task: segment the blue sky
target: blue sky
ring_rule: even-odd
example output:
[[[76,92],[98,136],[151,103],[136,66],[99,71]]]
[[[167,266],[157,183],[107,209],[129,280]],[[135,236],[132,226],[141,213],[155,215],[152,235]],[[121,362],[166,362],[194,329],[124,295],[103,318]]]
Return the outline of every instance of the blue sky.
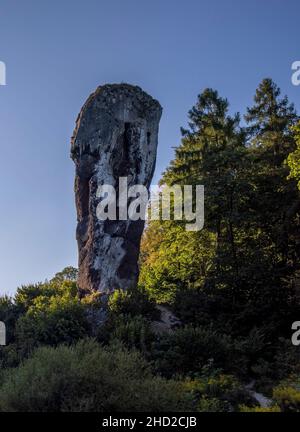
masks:
[[[139,85],[160,101],[164,109],[160,130],[158,157],[154,182],[173,156],[173,148],[181,142],[179,128],[186,125],[187,113],[204,87],[213,87],[230,100],[232,110],[244,112],[246,106],[251,104],[255,89],[262,78],[271,76],[299,109],[300,88],[291,85],[291,62],[300,59],[300,32],[299,27],[300,5],[299,0],[108,0],[50,0],[0,0],[0,61],[5,61],[7,68],[7,86],[0,86],[0,137],[1,157],[0,180],[0,291],[12,293],[18,285],[45,280],[67,265],[77,265],[77,247],[75,239],[76,218],[73,189],[74,167],[69,157],[70,140],[76,117],[85,99],[98,85],[109,82],[127,82]]]

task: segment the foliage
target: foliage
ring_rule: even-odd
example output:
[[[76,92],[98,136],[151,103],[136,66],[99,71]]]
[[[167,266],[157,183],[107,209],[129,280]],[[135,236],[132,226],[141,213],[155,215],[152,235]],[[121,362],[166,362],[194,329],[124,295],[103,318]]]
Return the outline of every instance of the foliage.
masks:
[[[154,343],[152,354],[157,370],[165,376],[169,377],[183,374],[192,376],[196,373],[200,373],[207,365],[212,363],[215,368],[221,367],[226,368],[231,364],[232,344],[230,337],[216,332],[211,328],[193,327],[189,325],[162,336],[159,340]]]
[[[258,406],[254,407],[249,407],[245,405],[241,404],[243,405],[240,405],[239,410],[241,412],[281,412],[280,407],[277,405],[273,405],[269,407],[262,407]]]
[[[229,116],[229,103],[214,90],[206,89],[198,97],[195,105],[189,113],[189,128],[182,130],[182,141],[175,153],[175,158],[163,175],[162,185],[204,184],[205,190],[205,227],[200,233],[186,232],[182,222],[171,220],[160,225],[155,221],[149,223],[142,245],[142,258],[141,281],[151,296],[158,302],[172,303],[181,317],[196,325],[209,325],[213,321],[219,330],[223,326],[226,333],[245,338],[254,327],[261,328],[268,336],[266,343],[277,343],[278,336],[287,337],[290,326],[299,311],[295,297],[294,279],[299,267],[300,197],[295,182],[287,179],[289,173],[285,161],[289,154],[295,150],[297,138],[294,127],[298,119],[293,106],[286,97],[281,98],[279,89],[271,79],[264,79],[256,91],[253,107],[248,108],[246,117],[247,127],[241,127],[239,114]]]
[[[0,297],[0,321],[4,322],[6,325],[6,340],[7,344],[11,343],[13,340],[16,323],[20,315],[20,313],[19,309],[15,303],[14,303],[13,299],[5,295],[6,296]]]
[[[81,341],[73,347],[61,346],[57,348],[44,347],[37,350],[32,357],[17,368],[7,372],[0,388],[0,411],[29,411],[42,412],[75,411],[92,411],[103,412],[114,411],[179,411],[191,409],[191,404],[182,391],[180,383],[173,381],[168,381],[152,375],[148,365],[136,351],[129,352],[121,347],[103,348],[91,340]]]
[[[298,377],[290,377],[288,380],[284,381],[277,386],[273,390],[273,398],[283,412],[300,412],[300,381]]]
[[[56,294],[49,296],[41,295],[35,298],[25,314],[18,320],[16,328],[16,341],[26,352],[30,352],[33,348],[41,344],[56,345],[60,343],[71,343],[87,335],[89,328],[84,307],[77,297],[68,292],[68,288],[72,290],[72,286],[68,286],[70,282],[64,282],[61,288],[66,290],[63,295]]]
[[[148,295],[141,286],[138,288],[131,288],[126,291],[116,290],[110,295],[108,303],[108,308],[109,312],[113,315],[121,315],[119,314],[129,315],[132,317],[138,315],[144,316],[146,318],[153,318],[157,317],[157,311],[155,307],[155,303],[149,299]]]
[[[52,280],[48,282],[25,286],[18,288],[15,296],[12,300],[5,297],[0,298],[0,317],[6,324],[8,331],[8,337],[9,345],[1,350],[0,359],[3,366],[14,366],[31,353],[34,348],[40,345],[51,345],[55,346],[61,343],[66,343],[70,344],[90,334],[90,328],[86,312],[87,306],[79,300],[78,296],[76,283],[73,279],[75,274],[75,269],[69,267],[56,275]]]
[[[203,374],[199,377],[195,379],[186,381],[185,386],[186,391],[188,391],[196,402],[197,409],[198,411],[213,412],[228,412],[237,409],[238,405],[242,401],[246,403],[251,402],[251,399],[238,381],[234,376],[230,375],[219,374],[216,372],[212,375],[207,375]]]
[[[159,248],[151,244],[149,239],[147,252],[148,256],[145,260],[142,267],[140,278],[140,283],[144,285],[151,298],[160,303],[170,303],[174,302],[176,294],[179,288],[202,288],[205,280],[211,258],[211,244],[213,244],[213,236],[206,233],[198,232],[193,233],[185,231],[184,225],[163,222],[161,228],[163,235]],[[150,225],[149,230],[153,229],[152,223]],[[198,262],[200,256],[201,258],[201,263]],[[146,231],[146,235],[149,235],[149,231]]]
[[[299,122],[294,126],[293,130],[295,134],[296,143],[297,147],[296,148],[293,152],[288,155],[287,159],[287,163],[290,169],[290,171],[289,178],[293,178],[298,181],[297,182],[298,188],[300,191],[300,122]]]
[[[162,176],[161,186],[205,185],[205,226],[200,232],[186,232],[185,221],[149,221],[141,244],[139,288],[125,291],[116,290],[109,298],[99,292],[79,298],[76,284],[77,269],[66,267],[49,281],[19,287],[14,298],[0,297],[0,320],[7,324],[9,345],[0,349],[0,408],[4,410],[39,411],[178,410],[259,412],[264,411],[299,411],[299,349],[290,345],[291,323],[299,319],[300,205],[300,176],[299,167],[300,123],[294,107],[271,79],[264,79],[257,88],[252,106],[247,109],[245,123],[242,127],[239,114],[230,114],[229,102],[212,89],[205,89],[198,97],[188,116],[188,128],[182,130],[181,144],[176,148],[175,157]],[[156,304],[164,304],[180,319],[181,327],[159,335],[153,333],[151,323],[160,319]],[[256,389],[274,398],[274,404],[268,408],[257,407],[244,390],[241,381],[256,381]],[[98,341],[77,342],[91,335]]]
[[[117,340],[121,342],[129,348],[133,349],[137,349],[146,354],[150,350],[151,344],[154,340],[154,336],[151,330],[150,323],[146,318],[140,315],[137,315],[133,317],[126,315],[120,315],[115,319],[110,336],[111,341]]]

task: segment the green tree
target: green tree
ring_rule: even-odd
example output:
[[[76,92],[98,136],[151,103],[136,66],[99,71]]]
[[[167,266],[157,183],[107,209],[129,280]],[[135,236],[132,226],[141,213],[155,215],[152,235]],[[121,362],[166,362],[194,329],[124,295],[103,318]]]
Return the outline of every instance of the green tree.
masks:
[[[193,289],[198,290],[202,289],[211,264],[212,256],[212,244],[214,244],[215,238],[212,234],[204,231],[196,232],[187,232],[182,224],[174,222],[163,222],[161,226],[163,234],[159,246],[156,245],[155,227],[161,222],[155,222],[151,223],[145,234],[146,242],[142,244],[142,250],[144,253],[144,259],[141,271],[140,280],[140,284],[145,287],[150,296],[159,303],[167,303],[171,304],[175,301],[177,293],[181,290]]]
[[[248,187],[247,180],[247,149],[245,143],[245,132],[239,125],[239,115],[229,116],[229,102],[218,95],[217,91],[206,89],[199,96],[196,104],[189,113],[189,129],[182,129],[183,136],[181,145],[176,149],[175,159],[171,162],[170,166],[163,175],[162,184],[172,185],[177,184],[181,185],[188,184],[194,185],[203,184],[205,188],[205,229],[200,233],[185,233],[182,224],[175,222],[171,223],[160,248],[156,251],[157,261],[150,266],[148,279],[153,285],[152,289],[164,291],[164,285],[163,280],[173,283],[173,297],[182,280],[184,287],[192,286],[213,287],[223,288],[226,284],[232,298],[236,296],[238,286],[237,281],[239,276],[238,235],[237,231],[241,223],[241,213],[246,214],[247,200],[246,192]],[[142,280],[146,279],[142,269]],[[157,279],[157,274],[162,276]]]
[[[181,222],[173,221],[158,226],[158,222],[151,222],[147,230],[142,245],[143,254],[141,281],[158,301],[175,301],[182,315],[190,320],[197,319],[201,325],[206,321],[222,319],[233,334],[247,335],[254,326],[262,327],[267,326],[264,331],[272,338],[278,336],[278,328],[287,329],[288,320],[293,316],[293,294],[290,281],[299,260],[299,251],[297,247],[297,232],[299,228],[299,212],[297,208],[299,197],[295,182],[287,179],[288,169],[284,161],[295,146],[294,133],[291,129],[297,120],[295,110],[286,97],[280,99],[280,90],[271,80],[266,79],[258,86],[253,107],[249,108],[246,117],[248,128],[240,127],[238,114],[230,116],[228,101],[220,97],[216,91],[208,89],[198,96],[196,104],[189,113],[189,128],[183,131],[182,143],[176,150],[175,158],[163,175],[162,184],[172,185],[201,184],[205,185],[205,227],[200,233],[185,233]],[[194,288],[198,295],[190,294],[190,302],[186,288]],[[184,305],[192,311],[183,310]]]
[[[254,97],[254,105],[248,111],[245,118],[249,125],[248,129],[249,135],[249,153],[254,167],[250,177],[255,189],[255,194],[251,203],[252,217],[257,226],[269,239],[269,247],[273,254],[274,265],[287,269],[297,261],[294,245],[290,243],[292,230],[294,231],[297,218],[299,195],[296,188],[295,181],[286,181],[289,173],[285,161],[288,156],[296,147],[294,134],[292,129],[297,120],[297,116],[293,104],[290,104],[286,96],[281,99],[280,90],[271,79],[264,79],[259,86]]]

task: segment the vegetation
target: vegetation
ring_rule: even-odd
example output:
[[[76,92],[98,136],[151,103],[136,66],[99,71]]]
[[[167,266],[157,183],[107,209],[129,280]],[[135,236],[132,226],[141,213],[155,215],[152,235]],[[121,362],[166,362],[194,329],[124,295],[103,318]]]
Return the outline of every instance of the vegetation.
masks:
[[[57,348],[42,347],[38,349],[30,359],[24,362],[21,366],[5,376],[0,392],[0,410],[11,411],[133,411],[185,410],[189,408],[189,401],[180,390],[180,383],[171,380],[167,381],[163,379],[152,375],[147,364],[137,352],[129,352],[121,347],[102,348],[99,344],[91,340],[82,341],[71,347],[61,346]]]
[[[18,288],[14,298],[0,297],[0,320],[6,322],[8,345],[0,348],[0,411],[241,411],[246,412],[300,411],[300,350],[291,344],[291,324],[299,319],[300,234],[300,122],[293,106],[270,79],[264,79],[257,89],[253,106],[248,108],[242,124],[240,114],[230,114],[228,101],[211,89],[203,90],[189,114],[189,127],[182,130],[182,141],[161,180],[162,185],[204,184],[205,190],[205,227],[200,232],[185,231],[185,221],[152,221],[147,224],[142,243],[139,288],[127,292],[115,291],[104,310],[101,293],[79,299],[76,286],[77,270],[70,267],[60,272],[50,281]],[[156,332],[153,323],[161,318],[157,305],[165,307],[179,318],[180,326],[172,331]],[[255,382],[254,388],[271,399],[269,407],[260,407],[247,385],[251,382]]]

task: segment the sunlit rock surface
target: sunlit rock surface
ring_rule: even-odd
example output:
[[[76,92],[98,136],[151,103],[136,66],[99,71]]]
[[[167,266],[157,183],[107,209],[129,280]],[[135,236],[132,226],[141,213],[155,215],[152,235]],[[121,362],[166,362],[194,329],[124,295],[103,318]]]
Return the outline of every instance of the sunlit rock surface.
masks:
[[[140,240],[144,226],[144,220],[133,221],[129,220],[102,221],[97,218],[96,210],[100,199],[96,193],[99,186],[105,184],[114,186],[118,194],[119,177],[128,177],[128,187],[138,184],[149,188],[155,168],[159,123],[162,111],[160,104],[138,87],[125,84],[113,84],[99,87],[87,100],[78,116],[71,144],[71,156],[76,166],[75,192],[78,224],[77,229],[77,238],[79,254],[79,270],[78,285],[82,294],[94,291],[109,293],[116,289],[125,289],[137,283]]]

